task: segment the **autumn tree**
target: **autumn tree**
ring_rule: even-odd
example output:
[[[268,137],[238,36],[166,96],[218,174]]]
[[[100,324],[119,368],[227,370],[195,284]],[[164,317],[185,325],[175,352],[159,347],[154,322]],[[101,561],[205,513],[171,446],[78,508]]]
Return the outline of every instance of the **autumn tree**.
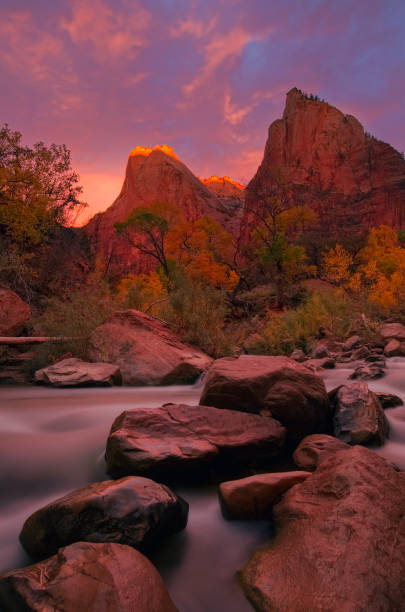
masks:
[[[144,206],[136,208],[132,211],[125,221],[116,223],[115,227],[117,234],[122,236],[134,247],[141,253],[149,256],[155,259],[157,264],[161,266],[167,278],[171,270],[166,245],[166,239],[170,229],[176,222],[180,222],[180,214],[179,209],[175,206],[166,202],[156,201],[148,206]]]
[[[154,258],[163,271],[168,280],[173,280],[173,271],[175,267],[181,267],[190,279],[217,287],[231,290],[239,280],[232,261],[234,253],[233,237],[222,229],[218,223],[209,217],[203,216],[194,221],[188,221],[183,218],[178,207],[164,202],[155,202],[150,205],[136,208],[125,221],[115,225],[117,233],[125,237],[129,242],[133,246],[143,254]]]
[[[282,308],[285,303],[285,286],[301,275],[313,271],[309,265],[304,247],[299,243],[299,239],[306,229],[316,223],[317,217],[314,211],[305,205],[287,207],[276,195],[267,198],[262,211],[258,213],[259,222],[252,233],[253,242],[256,246],[256,252],[261,262],[269,272],[276,286],[277,296],[277,307]]]
[[[400,308],[405,299],[405,250],[400,243],[400,237],[396,231],[386,225],[371,229],[365,245],[355,257],[350,254],[339,244],[324,253],[324,273],[329,280],[356,294],[364,294],[370,303],[375,305],[382,311],[388,312],[393,309]]]
[[[70,151],[63,145],[52,144],[48,147],[41,141],[30,147],[21,144],[21,134],[5,125],[0,132],[0,277],[14,286],[18,285],[28,295],[30,291],[28,285],[41,276],[41,265],[33,262],[43,256],[49,246],[49,240],[63,226],[71,221],[76,212],[84,205],[80,200],[81,189],[78,176],[71,168]]]

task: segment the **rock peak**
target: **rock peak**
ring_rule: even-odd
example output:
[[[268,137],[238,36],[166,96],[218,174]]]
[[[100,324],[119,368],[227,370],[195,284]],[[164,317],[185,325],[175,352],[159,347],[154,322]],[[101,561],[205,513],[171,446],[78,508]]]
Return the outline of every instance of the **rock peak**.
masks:
[[[175,153],[172,147],[166,144],[161,145],[157,145],[153,148],[151,147],[138,145],[130,151],[129,157],[140,156],[144,156],[148,157],[153,152],[159,151],[169,156],[179,160],[179,158]]]

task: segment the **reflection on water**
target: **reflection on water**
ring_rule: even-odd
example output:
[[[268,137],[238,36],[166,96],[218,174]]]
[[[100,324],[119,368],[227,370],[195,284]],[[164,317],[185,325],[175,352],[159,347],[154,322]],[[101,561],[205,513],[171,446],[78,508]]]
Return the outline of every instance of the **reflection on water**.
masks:
[[[0,387],[0,571],[22,566],[31,562],[18,543],[18,534],[27,516],[48,502],[74,489],[92,482],[108,478],[104,470],[105,442],[113,419],[124,410],[135,407],[154,408],[167,402],[197,404],[201,391],[201,385],[169,387],[94,389],[52,389],[41,387]],[[270,537],[270,526],[267,522],[225,521],[221,515],[215,487],[176,490],[190,503],[189,523],[186,530],[170,538],[150,556],[161,573],[180,612],[221,612],[226,609],[235,612],[248,612],[251,608],[235,580],[235,572],[245,564],[251,551]],[[405,471],[405,406],[386,411],[391,428],[389,441],[378,451]],[[389,359],[387,374],[385,378],[367,383],[372,390],[394,393],[405,399],[405,358]],[[324,378],[329,390],[346,382],[353,369],[346,367],[325,371]]]

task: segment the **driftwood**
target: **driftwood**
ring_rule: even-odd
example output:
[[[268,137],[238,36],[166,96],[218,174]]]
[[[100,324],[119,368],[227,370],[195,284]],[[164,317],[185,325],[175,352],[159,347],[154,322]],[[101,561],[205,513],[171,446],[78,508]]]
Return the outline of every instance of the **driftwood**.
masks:
[[[76,338],[70,337],[26,337],[22,336],[20,337],[0,337],[0,345],[22,345],[37,344],[49,342],[62,342],[72,340]]]

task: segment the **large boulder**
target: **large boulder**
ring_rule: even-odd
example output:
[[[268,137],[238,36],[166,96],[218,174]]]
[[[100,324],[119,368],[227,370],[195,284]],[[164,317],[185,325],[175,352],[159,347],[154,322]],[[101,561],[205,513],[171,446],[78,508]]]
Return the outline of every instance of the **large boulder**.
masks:
[[[341,440],[350,444],[365,444],[372,443],[380,445],[384,444],[389,431],[389,425],[383,409],[375,393],[369,390],[367,384],[359,382],[340,386],[336,392],[334,400],[335,411],[333,420],[334,422],[334,435]]]
[[[123,412],[113,423],[108,439],[106,452],[107,472],[115,477],[130,474],[137,474],[151,477],[158,480],[175,481],[200,478],[206,480],[212,477],[212,472],[224,471],[239,475],[251,463],[268,463],[271,457],[278,453],[284,441],[285,430],[280,423],[271,418],[228,410],[220,410],[211,407],[168,404],[156,409],[136,409]]]
[[[351,446],[335,437],[323,434],[313,434],[304,438],[293,453],[293,458],[296,465],[304,470],[314,471],[318,466],[319,464],[328,459],[337,452],[343,450],[347,450],[351,448]]]
[[[34,565],[8,572],[0,577],[0,609],[11,612],[23,611],[50,612],[118,612],[177,612],[175,607],[160,576],[154,566],[139,552],[127,546],[112,543],[102,544],[79,542],[59,550],[55,556]]]
[[[31,314],[30,307],[13,291],[7,287],[0,285],[0,336],[6,336],[10,337],[19,336],[23,331],[26,324],[30,318]]]
[[[324,382],[320,377],[295,360],[285,357],[242,355],[238,359],[224,358],[216,360],[208,372],[200,404],[254,413],[269,413],[287,428],[288,436],[295,439],[301,439],[310,433],[329,432],[331,427],[331,416],[329,402]]]
[[[72,492],[40,509],[26,520],[20,535],[20,541],[28,553],[34,558],[41,559],[56,553],[59,548],[79,541],[98,542],[111,542],[129,545],[142,550],[147,549],[166,536],[183,529],[187,525],[188,504],[164,485],[142,477],[127,477],[116,481],[106,481],[93,484]]]
[[[253,555],[241,575],[242,583],[248,596],[257,611],[277,610],[281,612],[319,610],[333,612],[351,611],[384,612],[403,610],[405,587],[405,536],[403,510],[405,506],[405,476],[394,470],[386,460],[367,448],[357,446],[334,455],[321,464],[309,478],[289,490],[273,511],[276,529],[275,539]]]
[[[261,520],[270,519],[273,505],[277,502],[282,494],[296,484],[305,480],[311,472],[299,471],[288,472],[257,474],[253,476],[237,480],[229,481],[221,483],[219,487],[219,496],[221,504],[227,518],[238,519],[252,519]]]
[[[391,339],[395,339],[401,341],[405,341],[405,326],[400,323],[386,323],[381,327],[380,333],[384,341],[388,341]]]
[[[76,358],[68,358],[36,371],[35,374],[35,382],[46,384],[56,387],[106,386],[120,385],[122,381],[120,370],[118,366],[113,364],[100,362],[96,363],[86,362]]]
[[[120,368],[124,385],[155,385],[186,384],[194,382],[202,372],[209,368],[213,360],[199,349],[183,343],[170,329],[165,322],[135,310],[127,310],[114,313],[104,324],[95,329],[91,337],[91,356],[93,360],[109,361],[117,364]]]

